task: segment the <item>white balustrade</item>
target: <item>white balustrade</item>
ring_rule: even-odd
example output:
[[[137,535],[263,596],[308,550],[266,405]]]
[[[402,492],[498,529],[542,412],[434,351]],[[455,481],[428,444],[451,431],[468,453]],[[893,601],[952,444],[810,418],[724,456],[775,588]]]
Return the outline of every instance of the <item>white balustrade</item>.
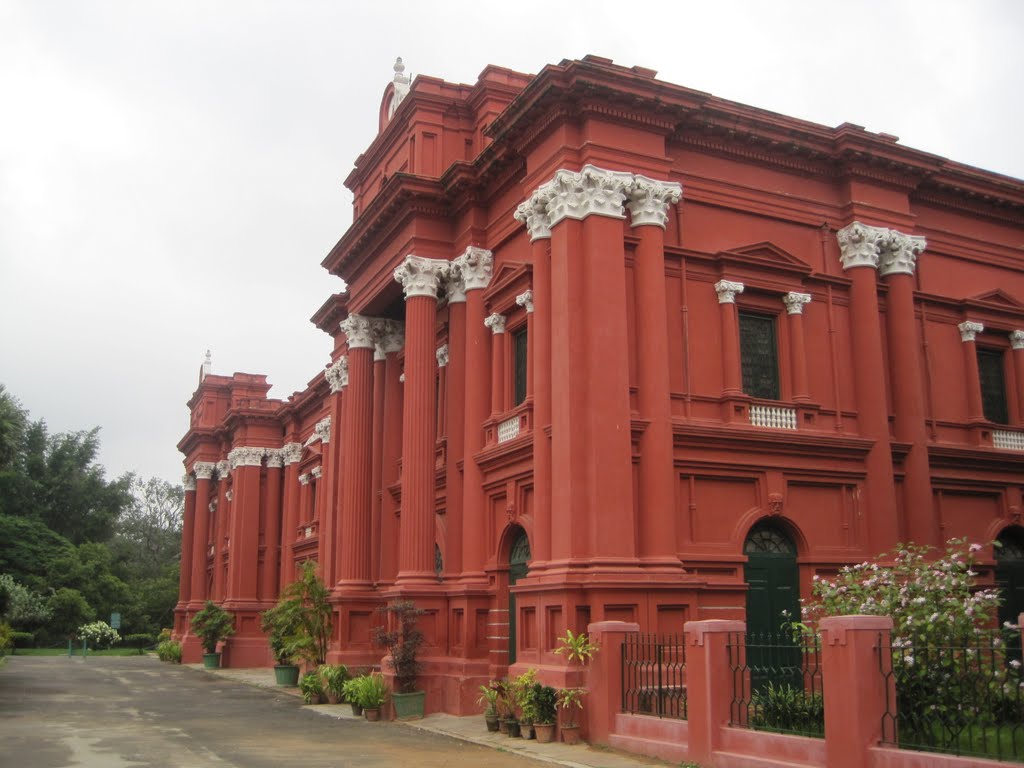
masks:
[[[778,429],[797,429],[796,409],[792,408],[775,406],[751,405],[749,411],[750,424],[754,426]]]
[[[1024,451],[1024,432],[1003,430],[993,430],[993,446],[998,449],[1018,451]]]

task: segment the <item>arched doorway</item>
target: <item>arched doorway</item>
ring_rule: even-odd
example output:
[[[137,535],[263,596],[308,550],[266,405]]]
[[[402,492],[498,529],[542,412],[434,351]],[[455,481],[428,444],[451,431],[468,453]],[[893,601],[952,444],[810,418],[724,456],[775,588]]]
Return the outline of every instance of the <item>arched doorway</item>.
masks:
[[[748,586],[746,602],[746,620],[748,633],[767,634],[778,634],[784,619],[783,612],[787,612],[791,620],[798,620],[800,616],[799,595],[799,572],[797,562],[797,550],[793,541],[781,527],[770,521],[760,521],[752,527],[744,543],[744,553],[748,559],[744,569],[744,578]]]
[[[1002,627],[1006,621],[1016,625],[1020,614],[1024,612],[1024,531],[1010,528],[1003,531],[997,539],[999,546],[995,547],[996,568],[995,579],[1001,593],[1001,602],[998,614],[999,623]],[[1020,633],[1015,632],[1011,641],[1011,649],[1017,659],[1021,658]]]
[[[510,665],[516,663],[517,637],[516,633],[517,615],[515,595],[511,591],[511,587],[520,579],[524,578],[528,573],[528,563],[531,558],[530,545],[525,531],[519,529],[512,542],[509,559],[509,623],[508,656]]]

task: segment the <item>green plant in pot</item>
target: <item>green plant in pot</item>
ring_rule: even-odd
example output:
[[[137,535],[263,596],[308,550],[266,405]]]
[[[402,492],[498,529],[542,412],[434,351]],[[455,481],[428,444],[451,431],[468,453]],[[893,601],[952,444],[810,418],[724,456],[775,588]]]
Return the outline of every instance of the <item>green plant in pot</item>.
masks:
[[[302,676],[299,685],[305,704],[320,704],[323,693],[323,684],[320,675],[315,672],[308,672]]]
[[[293,687],[298,684],[299,666],[295,663],[304,655],[302,652],[307,644],[307,638],[302,631],[302,607],[300,601],[293,599],[282,599],[277,605],[261,614],[261,630],[268,634],[268,640],[275,663],[275,676],[277,685]]]
[[[477,700],[477,705],[484,708],[484,716],[488,732],[497,732],[499,729],[499,718],[497,706],[499,693],[495,681],[491,681],[490,683],[479,687],[480,695]]]
[[[342,686],[343,699],[349,703],[352,709],[353,716],[363,716],[363,708],[360,699],[362,682],[363,676],[356,676],[345,681]]]
[[[204,651],[204,668],[213,669],[220,666],[220,654],[216,650],[219,643],[235,633],[234,616],[208,599],[203,608],[192,617],[191,624],[192,633],[199,639]]]
[[[496,693],[495,702],[500,732],[507,735],[509,732],[509,724],[510,720],[514,719],[514,703],[507,678],[501,680],[491,681],[489,685]]]
[[[336,665],[324,664],[318,667],[317,671],[321,678],[323,685],[324,694],[326,695],[328,704],[339,704],[344,696],[344,684],[349,678],[347,667],[341,664]]]
[[[553,687],[535,683],[530,688],[527,696],[531,713],[533,717],[533,727],[537,741],[541,743],[549,743],[553,741],[557,719],[558,693]]]
[[[565,655],[570,665],[579,665],[578,679],[582,682],[582,669],[599,650],[598,646],[590,641],[586,633],[582,632],[575,634],[568,628],[565,635],[557,639],[560,646],[554,650],[556,654]],[[562,738],[565,743],[574,744],[580,742],[579,725],[576,721],[576,713],[583,708],[582,697],[588,692],[584,687],[560,689],[559,694],[559,704],[567,713],[567,721],[562,726]]]
[[[374,629],[373,639],[377,645],[387,650],[386,663],[394,673],[397,690],[392,696],[396,718],[403,720],[423,717],[425,705],[425,691],[417,690],[416,685],[421,667],[418,657],[419,650],[424,641],[424,636],[417,628],[419,617],[425,613],[411,601],[398,601],[379,609],[386,614],[392,628],[378,627]]]
[[[582,688],[567,688],[558,690],[558,704],[566,713],[566,718],[561,727],[563,741],[568,744],[576,744],[580,742],[579,729],[579,724],[576,719],[576,715],[583,707],[582,698],[587,694],[587,690]]]
[[[358,696],[365,718],[369,721],[376,721],[380,719],[381,708],[387,703],[390,691],[382,674],[378,672],[373,672],[359,678]]]
[[[525,738],[533,738],[533,725],[535,714],[530,697],[530,689],[536,684],[537,670],[529,669],[515,678],[509,683],[510,694],[514,705],[514,714],[515,723],[509,722],[509,736],[521,735]]]

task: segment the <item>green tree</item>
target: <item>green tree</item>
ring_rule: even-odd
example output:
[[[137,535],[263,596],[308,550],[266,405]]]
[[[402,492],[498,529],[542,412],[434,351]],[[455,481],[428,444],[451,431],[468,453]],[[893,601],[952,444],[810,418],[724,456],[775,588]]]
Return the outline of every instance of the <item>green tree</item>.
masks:
[[[94,621],[97,614],[78,590],[64,587],[58,590],[48,599],[47,604],[52,613],[52,616],[47,626],[51,637],[65,637],[74,633],[79,626]]]
[[[23,441],[25,430],[28,424],[28,415],[16,398],[7,391],[4,385],[0,383],[0,474],[13,466]]]
[[[19,583],[9,574],[1,574],[0,579],[0,587],[8,594],[8,601],[5,613],[2,618],[14,628],[23,629],[34,629],[46,623],[50,618],[50,610],[42,596]]]

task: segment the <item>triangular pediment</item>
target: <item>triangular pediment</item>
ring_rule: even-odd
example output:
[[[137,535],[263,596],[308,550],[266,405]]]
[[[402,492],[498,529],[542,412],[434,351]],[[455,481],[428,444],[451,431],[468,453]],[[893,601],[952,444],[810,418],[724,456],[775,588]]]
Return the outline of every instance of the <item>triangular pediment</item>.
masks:
[[[979,302],[1006,308],[1019,309],[1024,308],[1024,303],[1011,296],[998,288],[973,297],[969,297],[966,301],[971,302]]]
[[[766,241],[730,249],[719,253],[717,257],[723,261],[741,264],[749,266],[807,274],[812,271],[811,266],[806,262],[773,243]]]

